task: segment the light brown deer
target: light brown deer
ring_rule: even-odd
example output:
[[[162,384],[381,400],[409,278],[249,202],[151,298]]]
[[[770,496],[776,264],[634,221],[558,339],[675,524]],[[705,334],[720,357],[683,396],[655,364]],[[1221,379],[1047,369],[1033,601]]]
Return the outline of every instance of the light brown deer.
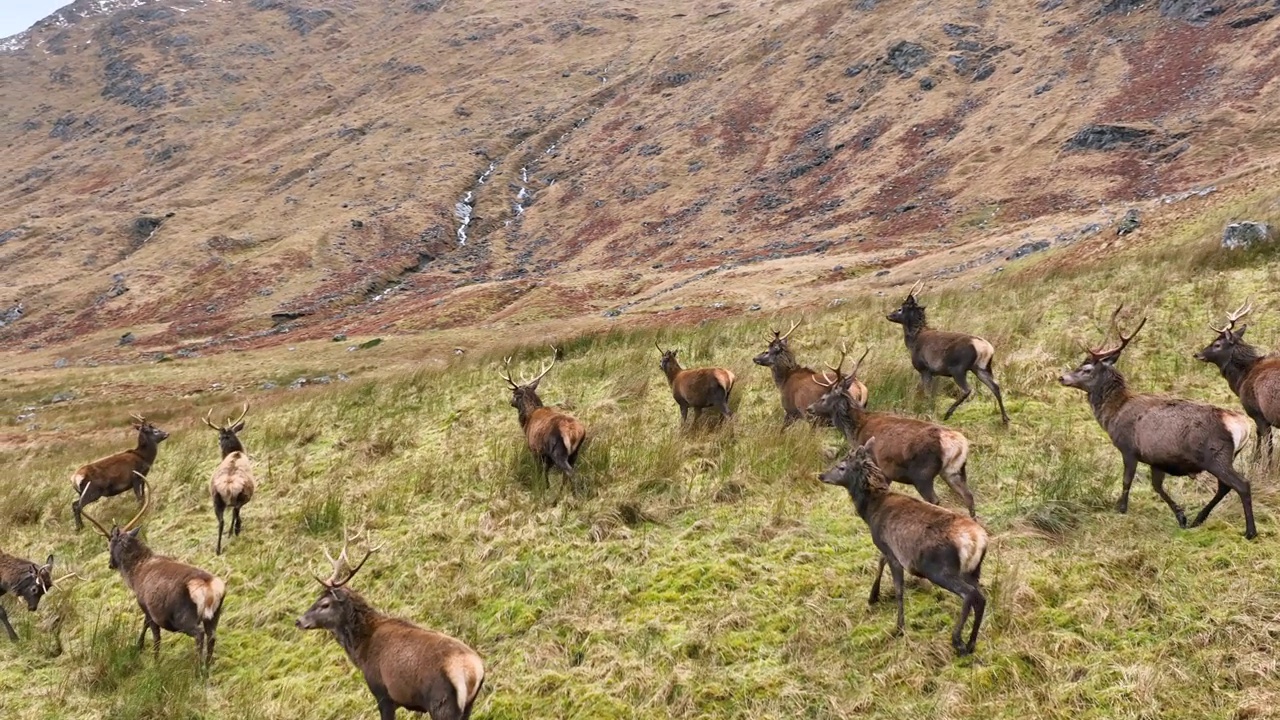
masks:
[[[1219,335],[1214,341],[1195,355],[1196,359],[1216,365],[1231,389],[1239,398],[1245,412],[1256,425],[1255,450],[1260,457],[1264,451],[1268,462],[1272,461],[1273,449],[1272,428],[1280,424],[1280,355],[1263,353],[1257,347],[1242,341],[1248,326],[1243,324],[1237,329],[1235,324],[1252,310],[1252,303],[1247,301],[1227,316],[1227,324],[1221,328],[1209,325]]]
[[[219,444],[223,458],[211,477],[210,490],[215,514],[218,524],[218,534],[216,554],[221,555],[224,527],[224,514],[227,507],[232,509],[232,521],[231,534],[238,537],[242,528],[240,514],[241,508],[251,500],[257,487],[250,460],[237,434],[244,429],[244,420],[248,410],[248,403],[244,403],[240,417],[219,427],[211,422],[212,408],[203,419],[205,424],[219,433]]]
[[[682,368],[677,358],[677,350],[664,350],[655,343],[661,357],[659,365],[667,379],[674,398],[680,409],[682,425],[688,420],[688,410],[693,408],[695,424],[705,408],[716,408],[725,419],[733,417],[729,405],[730,396],[736,380],[734,373],[727,368],[713,367],[686,369]]]
[[[544,467],[544,477],[549,478],[550,468],[554,466],[560,469],[571,482],[575,478],[574,466],[579,452],[586,438],[586,427],[573,416],[561,410],[544,406],[537,392],[538,384],[555,365],[559,352],[554,346],[552,361],[532,380],[517,382],[511,377],[510,356],[505,361],[505,371],[500,374],[512,390],[511,406],[517,409],[519,421],[530,450]]]
[[[807,415],[806,409],[821,397],[825,390],[811,381],[820,374],[807,367],[799,365],[789,346],[788,338],[800,323],[796,321],[784,335],[777,330],[773,331],[773,338],[765,352],[752,359],[755,364],[770,368],[775,384],[779,390],[784,414],[783,429],[807,416],[811,423],[819,425],[827,424],[827,420]],[[848,392],[851,399],[860,405],[864,405],[867,398],[867,388],[859,381],[855,380],[849,384]],[[857,365],[852,373],[856,377]]]

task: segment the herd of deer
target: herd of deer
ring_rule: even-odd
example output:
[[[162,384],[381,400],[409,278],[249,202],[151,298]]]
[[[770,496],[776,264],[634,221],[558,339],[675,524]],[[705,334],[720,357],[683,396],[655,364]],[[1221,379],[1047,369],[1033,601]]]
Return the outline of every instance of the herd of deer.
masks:
[[[798,322],[784,334],[775,330],[767,348],[752,361],[770,369],[781,396],[784,428],[801,419],[840,430],[851,450],[818,478],[824,483],[846,488],[881,557],[868,602],[877,602],[884,568],[889,566],[897,600],[897,633],[903,630],[904,573],[923,577],[963,598],[963,606],[951,640],[958,655],[973,653],[987,601],[978,583],[988,542],[967,483],[968,440],[960,432],[937,423],[867,409],[868,389],[856,376],[864,356],[846,374],[844,346],[837,364],[820,373],[798,363],[787,342]],[[1110,317],[1119,343],[1086,350],[1085,361],[1059,378],[1062,385],[1086,391],[1094,415],[1124,459],[1123,489],[1116,510],[1127,512],[1129,490],[1139,462],[1150,467],[1152,487],[1169,506],[1182,527],[1188,526],[1184,510],[1163,488],[1164,477],[1211,473],[1218,481],[1217,492],[1190,524],[1198,526],[1232,489],[1242,500],[1247,539],[1256,537],[1249,482],[1233,464],[1256,424],[1256,452],[1272,456],[1271,427],[1280,423],[1280,356],[1267,356],[1242,340],[1247,326],[1236,325],[1253,307],[1247,302],[1231,314],[1213,342],[1194,357],[1216,365],[1242,403],[1245,414],[1190,400],[1131,392],[1115,363],[1147,321],[1145,317],[1128,335],[1118,329],[1119,307]],[[150,503],[146,478],[168,433],[134,414],[137,447],[81,466],[71,478],[77,495],[71,506],[77,530],[86,518],[107,541],[110,563],[134,594],[145,619],[138,644],[141,651],[149,629],[158,656],[161,629],[193,636],[198,662],[211,663],[226,587],[222,580],[201,569],[155,553],[140,539],[140,522]],[[324,551],[333,568],[317,601],[297,620],[297,628],[329,630],[363,675],[384,719],[393,718],[398,707],[429,714],[435,720],[467,719],[485,678],[481,656],[459,640],[380,613],[347,585],[378,547],[368,550],[360,562],[351,567],[345,542],[337,559]],[[993,391],[1004,424],[1009,420],[993,370],[994,346],[980,337],[929,328],[916,286],[887,320],[903,325],[906,345],[923,389],[932,394],[934,376],[949,375],[962,393],[943,415],[945,421],[971,394],[968,372]],[[504,372],[528,447],[547,474],[555,466],[574,482],[574,465],[588,435],[584,424],[565,411],[543,405],[537,387],[556,362],[557,353],[534,379],[513,380],[508,357]],[[250,461],[238,437],[248,411],[247,403],[238,419],[216,426],[207,414],[202,421],[217,432],[222,460],[211,477],[210,492],[218,527],[216,554],[223,552],[224,512],[231,508],[230,536],[241,534],[241,509],[252,499],[256,486]],[[728,420],[735,375],[728,368],[681,368],[676,351],[659,348],[660,362],[684,422],[712,408]],[[35,612],[42,596],[54,587],[52,554],[41,565],[0,552],[0,592],[21,596]],[[141,508],[125,526],[107,530],[84,510],[91,502],[133,490]],[[939,506],[933,483],[939,475],[966,506],[967,516]],[[912,485],[922,499],[890,491],[891,481]],[[14,642],[18,638],[0,605],[0,622]],[[961,635],[971,613],[974,620],[967,640]]]

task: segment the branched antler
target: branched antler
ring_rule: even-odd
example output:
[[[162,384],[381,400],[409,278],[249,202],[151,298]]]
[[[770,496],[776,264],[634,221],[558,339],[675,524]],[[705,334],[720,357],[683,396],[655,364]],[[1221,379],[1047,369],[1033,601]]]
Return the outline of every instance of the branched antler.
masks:
[[[1088,354],[1096,361],[1106,358],[1115,358],[1124,350],[1143,327],[1148,318],[1144,316],[1135,329],[1126,335],[1119,327],[1117,319],[1123,307],[1122,302],[1111,315],[1110,327],[1115,330],[1120,340],[1119,344],[1110,348],[1099,347],[1087,349]]]
[[[334,589],[345,586],[359,571],[372,554],[381,549],[381,545],[369,549],[359,563],[352,567],[348,557],[348,547],[351,540],[358,540],[363,533],[359,533],[353,538],[348,537],[345,526],[343,531],[344,537],[343,545],[338,557],[334,558],[327,549],[323,550],[325,556],[332,565],[332,572],[330,577],[326,580],[314,575],[315,579],[327,588]]]
[[[1236,322],[1249,313],[1252,309],[1251,297],[1245,301],[1236,311],[1227,314],[1228,324],[1222,328],[1217,328],[1211,322],[1208,327],[1221,334],[1234,330]]]

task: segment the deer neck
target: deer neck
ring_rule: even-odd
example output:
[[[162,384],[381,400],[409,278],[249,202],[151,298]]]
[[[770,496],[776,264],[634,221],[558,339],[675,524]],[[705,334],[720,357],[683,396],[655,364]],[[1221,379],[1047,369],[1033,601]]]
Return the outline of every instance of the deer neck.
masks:
[[[789,351],[779,355],[777,359],[771,367],[771,374],[776,385],[780,388],[784,386],[788,380],[796,371],[800,369],[793,356]]]
[[[1220,372],[1229,385],[1230,389],[1239,397],[1241,386],[1244,380],[1262,358],[1256,347],[1243,343],[1239,343],[1233,348],[1231,356],[1224,362],[1219,365]]]
[[[233,438],[229,440],[220,440],[220,446],[224,460],[229,455],[235,452],[244,453],[244,449],[238,438]]]
[[[868,482],[862,483],[849,488],[849,492],[857,513],[870,525],[879,508],[884,501],[885,491],[880,486],[886,484],[882,476],[878,478],[868,478]]]
[[[858,445],[857,436],[866,419],[867,411],[847,397],[847,390],[843,399],[836,404],[835,412],[833,414],[833,423],[844,435],[849,448],[854,448]]]
[[[155,556],[154,552],[140,540],[134,540],[123,554],[119,562],[119,571],[129,588],[134,589],[133,577],[138,569]]]
[[[136,446],[133,452],[141,458],[146,464],[148,468],[155,462],[158,451],[158,445],[156,441],[148,436],[140,432]]]
[[[531,398],[524,398],[519,402],[517,410],[518,410],[519,421],[522,427],[526,426],[534,413],[539,409],[543,407],[541,400],[536,395]]]
[[[1096,418],[1104,427],[1108,426],[1110,421],[1124,406],[1133,397],[1127,386],[1125,379],[1118,370],[1111,369],[1108,374],[1099,380],[1089,391],[1089,401]]]
[[[664,373],[668,381],[669,385],[673,385],[677,377],[682,370],[681,366],[678,363],[674,362],[669,365],[663,367]]]
[[[904,339],[905,345],[909,348],[913,350],[921,335],[927,328],[926,321],[922,318],[917,319],[913,318],[904,323]]]
[[[369,641],[372,637],[376,628],[385,617],[354,591],[348,591],[348,602],[343,614],[342,621],[333,631],[335,639],[342,647],[354,664],[363,669]]]

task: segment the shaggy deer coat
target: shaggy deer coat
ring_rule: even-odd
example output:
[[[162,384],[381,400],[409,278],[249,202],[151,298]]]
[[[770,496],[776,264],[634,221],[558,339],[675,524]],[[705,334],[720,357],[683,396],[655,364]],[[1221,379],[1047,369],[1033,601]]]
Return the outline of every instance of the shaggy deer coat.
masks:
[[[661,354],[660,367],[667,379],[674,398],[680,409],[682,423],[687,422],[689,409],[693,408],[695,424],[705,408],[716,408],[724,418],[732,418],[732,413],[729,406],[730,395],[736,380],[734,373],[729,369],[716,367],[683,369],[678,362],[676,350],[664,351],[658,347]]]
[[[1195,355],[1195,359],[1216,365],[1232,391],[1238,397],[1245,412],[1256,426],[1255,451],[1260,457],[1264,450],[1269,462],[1273,453],[1272,427],[1280,426],[1280,355],[1265,355],[1256,347],[1243,341],[1248,325],[1235,329],[1235,323],[1252,309],[1250,304],[1228,315],[1228,325],[1222,328],[1211,327],[1220,334],[1214,341]]]
[[[960,596],[963,601],[960,616],[953,630],[952,645],[958,655],[973,653],[985,610],[986,599],[979,585],[979,578],[988,543],[986,530],[974,520],[954,512],[890,490],[889,484],[872,459],[876,438],[870,438],[819,477],[822,482],[847,488],[859,517],[867,523],[873,541],[881,553],[876,576],[868,599],[868,603],[877,603],[884,566],[889,565],[897,599],[897,634],[902,634],[904,626],[904,572],[923,578]],[[971,611],[973,615],[973,626],[967,642],[962,640],[962,632]]]
[[[0,596],[11,593],[25,601],[30,612],[37,611],[40,600],[53,586],[51,572],[54,559],[53,555],[49,555],[44,565],[39,565],[31,561],[9,555],[0,550]],[[4,607],[0,604],[0,622],[4,627],[11,641],[18,642],[18,636],[11,625]]]
[[[224,514],[227,507],[232,509],[232,520],[231,535],[239,536],[242,528],[240,511],[253,497],[256,487],[251,463],[238,437],[238,433],[244,429],[243,417],[247,414],[248,406],[246,402],[241,417],[234,422],[218,426],[211,423],[208,414],[204,419],[204,423],[219,433],[219,444],[223,458],[211,477],[210,490],[215,514],[218,524],[218,537],[215,554],[221,554],[224,529]]]
[[[225,582],[201,569],[155,553],[139,538],[140,527],[135,527],[148,506],[145,500],[142,509],[123,529],[115,527],[109,533],[86,512],[86,517],[108,541],[110,556],[109,567],[118,570],[127,587],[133,592],[144,617],[144,623],[138,642],[139,652],[143,648],[148,630],[152,632],[154,653],[158,659],[160,647],[160,629],[182,633],[194,638],[197,661],[202,661],[206,666],[212,663],[217,627],[226,591]]]
[[[806,416],[815,425],[828,424],[825,419],[807,415],[807,409],[823,395],[825,388],[814,381],[824,375],[806,367],[799,365],[788,343],[788,337],[799,323],[795,323],[785,336],[776,331],[766,351],[752,359],[755,364],[770,368],[773,379],[780,393],[784,416],[783,429]],[[867,387],[856,379],[856,367],[847,391],[851,401],[863,406],[867,398]]]
[[[949,419],[957,407],[971,396],[972,391],[966,379],[967,373],[972,372],[994,395],[1004,423],[1008,424],[1009,420],[1003,401],[1001,390],[993,375],[994,346],[985,339],[967,334],[937,330],[927,327],[925,307],[917,302],[914,288],[900,308],[889,314],[886,319],[904,326],[904,342],[910,353],[913,368],[919,373],[921,385],[932,398],[934,390],[934,376],[939,375],[951,376],[963,393],[945,412],[943,419]]]
[[[1245,516],[1245,537],[1251,539],[1256,536],[1249,481],[1233,467],[1234,459],[1247,441],[1250,430],[1249,421],[1244,415],[1207,404],[1165,396],[1133,393],[1115,364],[1124,349],[1145,323],[1145,318],[1128,337],[1121,333],[1121,345],[1107,350],[1093,349],[1076,369],[1061,376],[1060,384],[1086,391],[1095,417],[1121,454],[1124,465],[1123,489],[1116,506],[1118,512],[1127,513],[1130,488],[1139,463],[1150,466],[1152,487],[1171,509],[1181,527],[1188,527],[1184,509],[1165,491],[1163,483],[1166,476],[1191,476],[1207,471],[1218,480],[1218,490],[1191,524],[1191,528],[1200,525],[1221,500],[1233,489],[1240,496]]]
[[[101,498],[114,496],[132,489],[139,503],[143,503],[143,485],[147,475],[157,456],[158,444],[168,438],[168,433],[158,428],[140,416],[132,415],[136,422],[132,425],[138,432],[137,448],[102,458],[79,468],[70,478],[78,497],[72,504],[73,515],[77,530],[84,528],[81,516],[83,508]]]
[[[537,392],[538,384],[556,362],[554,353],[552,361],[534,380],[519,384],[511,378],[509,367],[510,358],[507,359],[508,371],[502,375],[512,390],[511,406],[517,409],[520,425],[525,435],[527,445],[532,453],[543,465],[545,473],[549,474],[551,466],[557,467],[572,481],[577,456],[586,438],[586,427],[571,415],[561,410],[544,406]]]
[[[924,500],[936,505],[938,500],[933,481],[939,474],[965,505],[971,518],[975,515],[974,499],[968,487],[966,473],[968,442],[962,433],[937,424],[882,412],[872,412],[851,401],[843,386],[851,379],[838,377],[821,398],[807,409],[810,414],[828,418],[836,428],[842,432],[850,448],[856,448],[872,437],[878,438],[872,452],[875,463],[889,480],[913,485]]]
[[[378,705],[381,720],[393,720],[398,707],[427,714],[434,720],[468,720],[485,678],[483,661],[475,651],[457,639],[378,612],[360,594],[344,586],[367,560],[368,555],[339,583],[337,577],[346,558],[345,546],[331,578],[319,581],[326,586],[318,599],[295,623],[302,630],[323,629],[330,631],[363,676]]]

